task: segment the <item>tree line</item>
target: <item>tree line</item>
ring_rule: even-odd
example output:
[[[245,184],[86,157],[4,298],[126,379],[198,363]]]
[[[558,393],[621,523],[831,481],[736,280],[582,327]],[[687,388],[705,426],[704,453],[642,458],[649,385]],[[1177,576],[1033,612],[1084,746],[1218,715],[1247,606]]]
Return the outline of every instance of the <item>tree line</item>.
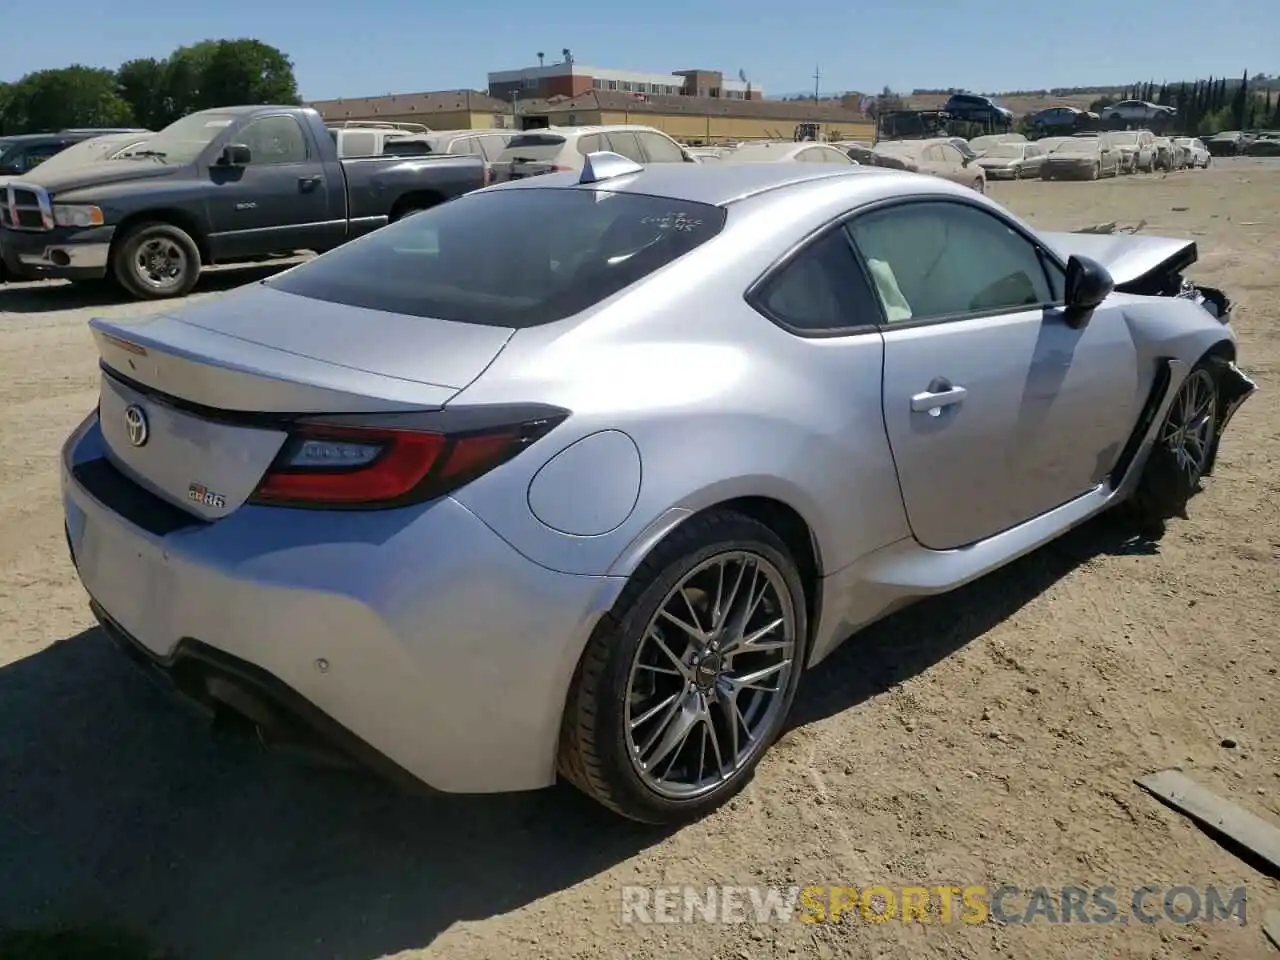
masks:
[[[1280,90],[1274,92],[1271,84],[1257,80],[1268,80],[1264,74],[1251,80],[1247,71],[1239,78],[1211,77],[1206,80],[1182,81],[1175,84],[1147,82],[1131,85],[1120,99],[1136,99],[1176,108],[1177,116],[1169,126],[1176,132],[1191,136],[1204,136],[1228,130],[1245,130],[1265,127],[1280,128]],[[1101,110],[1115,101],[1104,99],[1091,104],[1090,110]]]
[[[156,131],[192,111],[236,104],[300,103],[292,62],[282,51],[261,41],[247,38],[208,40],[175,49],[168,57],[132,59],[115,69],[78,65],[32,72],[11,83],[0,82],[0,135],[54,131],[69,128],[140,127]]]

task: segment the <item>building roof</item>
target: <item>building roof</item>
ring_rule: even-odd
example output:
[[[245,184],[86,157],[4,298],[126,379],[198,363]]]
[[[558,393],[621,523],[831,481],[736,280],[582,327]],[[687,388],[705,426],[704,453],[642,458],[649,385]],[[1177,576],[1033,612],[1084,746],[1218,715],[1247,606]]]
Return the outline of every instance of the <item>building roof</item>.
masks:
[[[509,112],[512,106],[508,103],[475,90],[462,89],[456,90],[412,93],[358,98],[344,98],[311,102],[306,105],[317,110],[326,121],[338,121],[350,119],[370,119],[379,115],[402,116],[413,114],[429,115],[450,112],[472,111],[477,112]]]
[[[844,123],[864,123],[868,120],[860,112],[845,108],[836,103],[814,103],[807,101],[752,100],[727,98],[696,97],[681,95],[635,95],[618,91],[594,90],[574,98],[528,99],[519,101],[520,114],[555,112],[603,110],[636,113],[703,115],[781,120]]]

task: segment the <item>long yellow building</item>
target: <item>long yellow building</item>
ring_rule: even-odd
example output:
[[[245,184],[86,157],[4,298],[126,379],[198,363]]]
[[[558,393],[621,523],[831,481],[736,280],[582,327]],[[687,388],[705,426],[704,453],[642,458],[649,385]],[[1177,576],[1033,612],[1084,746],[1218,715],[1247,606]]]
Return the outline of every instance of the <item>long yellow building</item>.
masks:
[[[709,144],[760,138],[792,138],[801,124],[812,124],[823,139],[871,140],[875,124],[859,111],[842,103],[723,98],[681,95],[635,94],[596,89],[576,96],[502,100],[476,90],[453,90],[310,102],[330,124],[351,120],[411,122],[442,130],[483,128],[536,129],[552,125],[644,124],[656,128],[683,142]]]

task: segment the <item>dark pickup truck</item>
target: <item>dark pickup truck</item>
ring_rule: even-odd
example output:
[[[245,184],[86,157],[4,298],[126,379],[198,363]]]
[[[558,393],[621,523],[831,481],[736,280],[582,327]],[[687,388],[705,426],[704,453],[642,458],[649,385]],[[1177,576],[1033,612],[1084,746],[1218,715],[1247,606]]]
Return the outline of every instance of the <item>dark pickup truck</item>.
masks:
[[[76,280],[115,279],[136,298],[149,300],[187,295],[204,265],[251,261],[306,250],[323,252],[395,220],[484,186],[488,176],[483,159],[473,156],[376,157],[340,160],[322,119],[313,109],[287,106],[239,106],[200,111],[170,124],[127,158],[41,175],[39,167],[0,188],[0,252],[10,275]]]

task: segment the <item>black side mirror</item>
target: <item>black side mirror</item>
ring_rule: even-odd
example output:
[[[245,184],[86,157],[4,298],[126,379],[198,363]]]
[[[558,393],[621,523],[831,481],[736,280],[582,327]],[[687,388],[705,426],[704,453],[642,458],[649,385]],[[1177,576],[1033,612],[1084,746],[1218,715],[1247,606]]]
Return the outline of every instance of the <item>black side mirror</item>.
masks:
[[[1109,271],[1100,263],[1086,256],[1072,255],[1068,261],[1065,280],[1065,316],[1071,327],[1080,328],[1087,324],[1093,312],[1114,290],[1114,281]]]
[[[250,149],[246,145],[232,143],[224,146],[218,161],[218,165],[235,167],[248,165],[251,161],[252,155]]]

